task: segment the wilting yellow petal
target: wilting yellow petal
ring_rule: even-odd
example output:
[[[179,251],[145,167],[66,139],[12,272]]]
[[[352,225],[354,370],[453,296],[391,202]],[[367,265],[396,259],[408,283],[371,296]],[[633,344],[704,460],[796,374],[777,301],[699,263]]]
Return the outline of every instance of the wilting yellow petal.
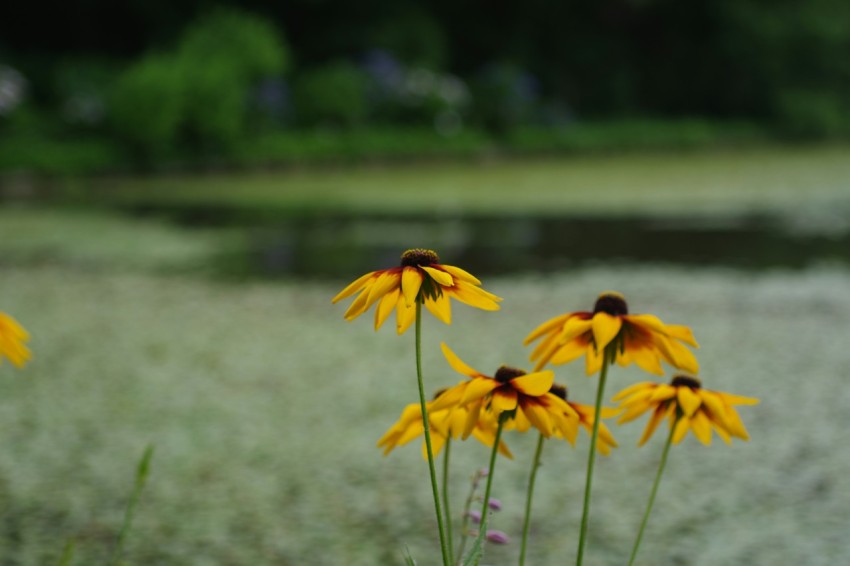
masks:
[[[548,392],[554,381],[554,372],[546,371],[532,373],[517,377],[510,380],[511,386],[518,391],[526,395],[534,397],[538,397]]]
[[[407,307],[403,296],[399,295],[398,301],[396,305],[397,333],[399,335],[403,334],[415,322],[416,316],[416,307]]]
[[[516,391],[509,387],[498,387],[493,392],[491,399],[491,408],[494,413],[500,413],[504,411],[511,411],[516,409],[518,397]]]
[[[527,345],[541,336],[559,327],[568,319],[574,315],[574,313],[567,313],[553,318],[543,323],[533,330],[524,340],[524,345]]]
[[[451,304],[447,293],[441,293],[435,298],[431,298],[429,297],[425,299],[425,306],[437,319],[447,324],[451,324]]]
[[[454,281],[451,275],[445,271],[431,267],[424,266],[420,266],[420,269],[424,270],[435,281],[440,285],[446,287],[450,287],[454,285]]]
[[[592,321],[592,327],[595,343],[597,350],[602,351],[618,334],[622,326],[622,318],[610,315],[604,312],[599,312],[594,314]]]
[[[658,406],[651,415],[646,427],[639,441],[638,446],[644,445],[653,434],[664,417],[666,412],[663,406]]]
[[[528,419],[547,439],[552,433],[552,425],[549,416],[544,408],[532,402],[533,403],[525,403],[521,408]]]
[[[335,303],[356,293],[365,287],[368,281],[374,277],[380,272],[373,271],[363,275],[347,286],[332,299],[332,303]]]
[[[477,378],[474,378],[468,383],[463,396],[459,403],[461,405],[465,405],[468,403],[479,400],[501,385],[499,382],[494,379],[481,377]]]
[[[693,416],[691,420],[691,429],[700,442],[701,442],[705,445],[711,445],[711,423],[702,411],[698,411]]]
[[[677,387],[677,397],[679,405],[686,417],[692,417],[697,410],[702,405],[701,397],[695,393],[688,386]]]
[[[417,267],[407,266],[403,270],[401,280],[401,287],[405,300],[407,306],[410,307],[414,305],[422,284],[423,276]]]
[[[649,382],[641,382],[627,387],[616,394],[612,399],[612,401],[616,402],[621,400],[634,393],[640,390],[651,388],[656,384]]]
[[[445,358],[456,372],[469,377],[474,377],[484,375],[463,362],[443,341],[440,346]]]
[[[468,283],[459,280],[453,288],[449,289],[444,289],[444,292],[448,292],[458,300],[470,306],[484,310],[491,311],[499,310],[500,306],[495,301],[484,294],[483,290]]]
[[[688,429],[690,428],[690,424],[691,420],[687,417],[682,416],[678,420],[675,425],[672,440],[673,443],[676,444],[680,443],[687,433]]]
[[[690,328],[682,325],[666,325],[667,334],[672,338],[682,341],[698,349],[699,345],[695,339]]]
[[[574,316],[565,322],[559,336],[559,340],[562,345],[592,330],[593,323],[591,319],[586,319],[579,316]]]
[[[454,277],[468,282],[477,285],[481,285],[481,281],[466,271],[462,269],[455,266],[440,264],[440,268],[448,273]]]
[[[400,289],[393,289],[380,300],[375,311],[375,329],[377,332],[392,312],[399,299]]]

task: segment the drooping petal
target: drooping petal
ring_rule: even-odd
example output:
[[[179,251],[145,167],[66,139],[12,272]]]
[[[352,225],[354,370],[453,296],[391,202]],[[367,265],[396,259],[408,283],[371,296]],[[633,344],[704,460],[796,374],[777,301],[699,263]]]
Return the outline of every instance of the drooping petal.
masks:
[[[697,411],[691,419],[691,429],[700,442],[705,445],[711,445],[711,423],[702,411]]]
[[[527,345],[541,336],[550,332],[561,326],[565,321],[574,315],[574,313],[567,313],[553,318],[543,323],[533,330],[524,340],[524,345]]]
[[[672,338],[682,341],[698,349],[699,345],[695,339],[691,330],[689,327],[681,325],[666,325],[667,334]]]
[[[493,412],[498,414],[504,411],[511,411],[516,409],[518,400],[517,391],[509,387],[503,387],[494,388],[491,399],[491,408]]]
[[[574,315],[565,322],[559,336],[559,340],[562,345],[592,330],[593,324],[592,320],[581,315],[584,313],[574,313]]]
[[[403,269],[401,281],[401,287],[405,300],[407,306],[410,307],[414,305],[422,284],[423,276],[417,267],[407,266]]]
[[[701,397],[694,392],[690,387],[685,386],[677,387],[677,397],[678,403],[683,412],[686,417],[692,417],[702,403]]]
[[[481,285],[481,281],[466,271],[458,267],[444,264],[440,264],[439,268],[446,272],[447,272],[455,278],[460,279],[466,281],[475,285]]]
[[[641,314],[637,315],[624,315],[623,317],[626,321],[647,329],[651,332],[656,332],[665,335],[667,334],[667,326],[656,316],[648,314]]]
[[[380,300],[375,311],[375,330],[377,331],[391,314],[399,299],[400,289],[393,289]]]
[[[416,307],[407,307],[403,296],[399,295],[396,307],[397,333],[399,335],[403,334],[416,320]]]
[[[545,409],[536,403],[532,402],[522,404],[521,409],[532,424],[536,428],[547,438],[552,435],[552,425],[551,420]]]
[[[603,364],[604,350],[598,350],[592,345],[588,345],[585,354],[586,368],[585,368],[587,376],[593,375],[600,372]]]
[[[482,376],[484,375],[466,364],[443,342],[441,342],[441,349],[446,359],[452,368],[457,372],[463,375],[470,377]]]
[[[549,359],[549,362],[555,365],[560,365],[568,363],[580,357],[586,352],[588,345],[579,339],[576,339],[560,346]]]
[[[723,400],[726,404],[731,405],[751,405],[758,404],[759,400],[755,398],[746,397],[722,392],[716,392]]]
[[[484,294],[481,289],[463,281],[459,280],[453,288],[444,290],[444,292],[448,292],[458,300],[470,306],[484,310],[491,311],[500,310],[500,306],[495,301]]]
[[[653,434],[664,417],[665,415],[665,409],[663,405],[659,405],[655,409],[647,423],[647,425],[639,441],[638,446],[643,446]]]
[[[644,389],[651,388],[656,384],[649,382],[641,382],[627,387],[616,394],[612,399],[612,401],[616,402],[621,400],[638,391]]]
[[[393,289],[398,287],[400,283],[401,275],[397,270],[385,270],[370,287],[369,294],[365,308],[367,310],[373,304]]]
[[[440,285],[446,287],[453,287],[454,281],[451,275],[445,271],[431,267],[425,266],[419,266],[419,268],[425,271],[435,281]]]
[[[431,298],[429,297],[425,299],[425,306],[437,319],[447,324],[451,324],[451,304],[447,293],[441,293],[435,298]]]
[[[635,362],[640,368],[649,373],[656,375],[664,375],[664,372],[660,362],[659,357],[655,351],[649,348],[641,348],[629,349],[628,344],[627,343],[626,349],[627,353],[631,356],[631,360]]]
[[[682,416],[676,422],[673,434],[672,441],[675,445],[676,444],[680,443],[687,433],[690,427],[690,422],[692,421],[688,417]]]
[[[356,318],[365,312],[367,308],[367,303],[370,292],[370,288],[365,288],[361,292],[349,306],[344,314],[344,319],[350,321]]]
[[[502,385],[497,381],[490,378],[478,377],[480,378],[474,378],[470,381],[465,389],[464,394],[459,404],[464,405],[483,398],[492,391]]]
[[[361,276],[347,286],[332,299],[332,303],[335,303],[354,294],[363,289],[366,285],[373,277],[377,277],[378,272],[372,271]]]
[[[677,388],[667,384],[658,384],[650,398],[651,402],[665,401],[666,400],[671,399],[677,396]]]
[[[517,377],[510,380],[511,387],[527,396],[538,397],[543,395],[549,391],[554,381],[554,373],[548,370],[546,371],[532,373]]]
[[[610,315],[604,312],[598,312],[594,314],[592,321],[592,327],[596,348],[601,351],[617,336],[622,326],[622,318]]]

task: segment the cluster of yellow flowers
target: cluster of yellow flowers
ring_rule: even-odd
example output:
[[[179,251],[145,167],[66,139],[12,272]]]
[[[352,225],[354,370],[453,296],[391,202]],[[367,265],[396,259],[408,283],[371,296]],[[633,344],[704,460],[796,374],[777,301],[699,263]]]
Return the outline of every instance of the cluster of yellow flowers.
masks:
[[[669,420],[670,432],[646,514],[632,554],[633,563],[671,443],[679,443],[690,430],[701,443],[710,444],[713,430],[728,444],[733,436],[748,441],[748,434],[734,406],[757,403],[756,399],[703,389],[696,376],[700,367],[690,347],[699,348],[688,326],[668,324],[651,314],[630,314],[623,295],[609,290],[599,295],[592,310],[564,313],[541,324],[526,337],[525,345],[537,342],[529,357],[534,367],[531,372],[503,365],[490,376],[464,363],[444,342],[440,346],[449,365],[466,378],[425,403],[420,364],[420,324],[416,325],[417,363],[421,403],[406,406],[399,419],[377,442],[385,453],[424,435],[423,456],[429,461],[445,565],[453,561],[450,542],[446,545],[439,501],[433,459],[451,439],[473,437],[493,449],[482,520],[486,522],[487,504],[496,452],[512,457],[500,434],[508,430],[525,432],[533,428],[540,432],[540,448],[544,438],[562,438],[574,445],[580,426],[587,430],[591,440],[584,508],[578,551],[578,564],[582,563],[595,450],[607,455],[618,444],[602,420],[619,415],[619,423],[626,423],[650,411],[650,418],[639,445],[646,443],[663,419]],[[436,252],[416,248],[403,253],[400,266],[364,274],[333,298],[333,302],[358,294],[344,315],[352,321],[374,305],[376,331],[395,309],[398,334],[403,334],[418,319],[422,304],[441,321],[451,324],[450,298],[484,310],[497,310],[502,299],[482,289],[480,280],[458,267],[441,264]],[[613,398],[620,403],[615,409],[601,406],[608,369],[612,365],[635,365],[653,375],[664,375],[663,363],[685,373],[675,375],[669,384],[646,382],[627,387]],[[586,375],[600,374],[595,406],[577,404],[568,398],[566,387],[555,383],[554,371],[545,367],[565,364],[584,357]],[[527,513],[519,564],[523,564],[529,523]],[[538,461],[533,462],[529,487],[528,510]]]

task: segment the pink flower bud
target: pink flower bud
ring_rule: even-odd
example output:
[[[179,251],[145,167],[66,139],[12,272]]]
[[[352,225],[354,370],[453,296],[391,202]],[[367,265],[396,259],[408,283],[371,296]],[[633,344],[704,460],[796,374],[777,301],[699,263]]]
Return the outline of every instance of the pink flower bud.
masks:
[[[472,510],[468,512],[468,515],[475,524],[479,524],[481,520],[481,511]]]
[[[490,498],[488,502],[488,506],[494,511],[498,511],[502,509],[502,505],[501,501],[495,498]]]
[[[487,540],[493,543],[498,544],[509,544],[509,538],[507,534],[501,531],[497,530],[488,530],[486,534]]]

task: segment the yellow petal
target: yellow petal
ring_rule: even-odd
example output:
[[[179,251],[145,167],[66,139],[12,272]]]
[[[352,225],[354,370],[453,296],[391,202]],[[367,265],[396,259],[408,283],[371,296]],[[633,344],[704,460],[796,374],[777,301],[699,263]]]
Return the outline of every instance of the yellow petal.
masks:
[[[686,417],[692,417],[702,403],[700,396],[695,393],[688,386],[677,387],[677,397],[679,405]]]
[[[673,398],[677,396],[677,388],[667,384],[658,384],[649,399],[652,402],[656,402],[668,400]]]
[[[435,281],[440,285],[446,287],[450,287],[454,285],[454,281],[451,275],[445,271],[431,267],[424,266],[420,266],[420,269],[424,270]]]
[[[658,406],[652,414],[642,435],[637,446],[643,446],[653,434],[664,417],[665,411],[663,406]]]
[[[695,339],[690,328],[682,325],[666,325],[667,334],[674,339],[682,341],[698,349],[699,345]]]
[[[722,392],[717,392],[718,395],[723,399],[726,404],[733,405],[751,405],[758,404],[759,400],[755,398],[746,397]]]
[[[524,340],[524,345],[527,345],[541,336],[553,331],[557,328],[561,327],[564,322],[571,317],[574,316],[574,313],[567,313],[553,318],[543,323],[533,330]]]
[[[370,288],[366,306],[365,306],[364,310],[368,310],[369,307],[393,289],[398,287],[401,277],[397,271],[386,271],[381,274]]]
[[[604,312],[599,312],[593,315],[592,326],[596,348],[601,351],[617,336],[622,326],[622,318],[610,315]]]
[[[495,389],[501,385],[498,381],[488,378],[481,377],[477,378],[473,378],[468,384],[464,391],[464,394],[459,403],[461,405],[465,405],[474,401],[478,401]]]
[[[536,397],[540,396],[548,392],[554,381],[554,373],[551,371],[542,371],[528,374],[511,379],[510,383],[513,388],[522,393],[529,396]]]
[[[543,436],[548,437],[552,435],[552,426],[550,418],[545,409],[535,403],[527,403],[522,406],[522,410],[532,425],[540,431]]]
[[[400,290],[398,289],[393,289],[381,299],[375,311],[375,329],[377,332],[392,312],[398,301]]]
[[[499,387],[492,391],[491,406],[493,412],[498,414],[504,411],[511,411],[516,409],[518,397],[516,391],[509,387]]]
[[[585,352],[586,366],[586,374],[589,376],[598,373],[602,369],[604,351],[597,351],[593,345],[588,345]]]
[[[462,281],[458,281],[456,287],[443,291],[449,293],[458,300],[470,306],[484,310],[491,311],[500,310],[500,306],[492,299],[486,296],[480,288],[471,285]]]
[[[631,323],[649,330],[651,332],[655,332],[667,335],[667,327],[658,317],[648,314],[641,314],[639,315],[625,315],[622,317]]]
[[[407,306],[410,307],[414,305],[422,284],[423,279],[423,275],[416,267],[406,266],[403,270],[401,280],[401,287],[405,300]]]
[[[649,348],[639,348],[629,349],[627,345],[627,351],[630,355],[632,360],[642,369],[647,372],[656,375],[664,375],[664,372],[660,362],[659,357],[655,351]]]
[[[429,297],[425,299],[425,306],[437,319],[447,324],[451,324],[451,304],[447,293],[443,293],[434,298]]]
[[[466,364],[443,342],[441,342],[441,350],[452,368],[457,372],[463,375],[470,377],[482,376],[483,374],[472,368]]]
[[[436,433],[431,435],[432,452],[435,458],[438,456],[446,442],[446,437],[440,434]],[[422,444],[422,454],[424,459],[428,461],[427,445],[424,441]]]
[[[370,291],[371,289],[367,288],[362,291],[350,305],[344,314],[344,319],[350,321],[356,318],[365,312]]]
[[[655,384],[650,382],[639,382],[641,383],[634,384],[622,390],[615,395],[611,400],[615,402],[620,400],[640,390],[649,389],[653,388]]]
[[[335,303],[356,293],[365,287],[368,281],[374,277],[378,272],[373,271],[363,275],[347,286],[332,299],[332,303]]]
[[[577,359],[583,355],[587,349],[587,345],[578,340],[574,340],[564,344],[563,344],[554,352],[549,361],[554,365],[560,365],[568,363]]]
[[[682,416],[678,420],[675,425],[672,440],[673,443],[676,444],[680,443],[687,433],[688,429],[690,428],[690,424],[691,420],[687,417]]]
[[[415,322],[416,316],[416,307],[407,307],[403,296],[400,295],[396,307],[397,333],[399,335],[404,333]]]
[[[579,316],[574,316],[565,322],[559,336],[559,340],[562,344],[566,343],[591,330],[593,326],[592,320],[583,318]]]
[[[711,423],[702,411],[698,411],[693,416],[691,420],[691,429],[700,442],[705,445],[711,445]]]
[[[440,264],[440,268],[451,275],[455,278],[460,279],[466,281],[475,285],[481,285],[481,281],[466,271],[462,269],[455,266]]]

